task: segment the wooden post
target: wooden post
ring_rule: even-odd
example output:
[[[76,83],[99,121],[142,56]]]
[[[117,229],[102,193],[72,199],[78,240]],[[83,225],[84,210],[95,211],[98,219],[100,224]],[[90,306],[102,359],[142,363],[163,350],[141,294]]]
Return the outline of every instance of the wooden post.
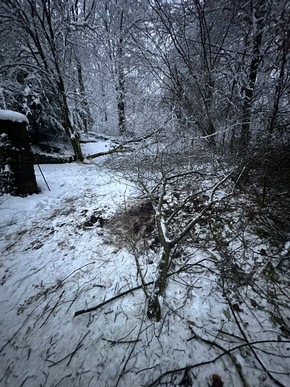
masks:
[[[0,110],[0,194],[9,193],[18,196],[24,196],[28,194],[33,194],[39,192],[36,181],[34,170],[34,160],[29,141],[29,137],[26,129],[28,122],[27,117],[17,112],[6,110]]]

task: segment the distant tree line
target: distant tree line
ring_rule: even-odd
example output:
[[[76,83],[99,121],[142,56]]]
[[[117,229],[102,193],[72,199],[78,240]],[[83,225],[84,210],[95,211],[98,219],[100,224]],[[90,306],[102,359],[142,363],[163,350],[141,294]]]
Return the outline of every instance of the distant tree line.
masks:
[[[245,154],[250,146],[257,144],[271,145],[288,143],[290,98],[289,80],[290,26],[290,6],[288,0],[143,0],[2,0],[0,6],[1,25],[0,30],[0,108],[20,111],[28,116],[32,133],[37,137],[53,136],[56,143],[62,138],[71,143],[76,159],[83,160],[79,139],[80,133],[87,133],[93,127],[99,132],[122,134],[137,132],[144,134],[164,125],[170,120],[169,130],[183,135],[189,143],[198,139],[211,148]]]

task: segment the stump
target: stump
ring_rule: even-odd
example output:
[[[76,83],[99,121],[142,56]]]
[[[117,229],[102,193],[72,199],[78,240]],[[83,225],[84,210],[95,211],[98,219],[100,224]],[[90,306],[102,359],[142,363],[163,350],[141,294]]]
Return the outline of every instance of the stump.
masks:
[[[9,193],[18,196],[25,196],[28,194],[38,193],[39,192],[36,181],[34,170],[34,160],[29,141],[29,137],[26,128],[29,120],[22,114],[8,110],[0,110],[0,194]]]

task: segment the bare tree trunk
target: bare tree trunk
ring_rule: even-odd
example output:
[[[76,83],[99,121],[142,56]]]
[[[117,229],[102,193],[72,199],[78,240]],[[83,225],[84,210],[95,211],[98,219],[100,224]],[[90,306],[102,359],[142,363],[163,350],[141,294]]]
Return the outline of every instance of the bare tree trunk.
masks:
[[[158,276],[154,285],[154,289],[149,299],[148,303],[148,307],[147,314],[148,318],[153,320],[160,321],[161,319],[161,296],[163,298],[166,287],[166,281],[168,273],[170,266],[170,253],[171,249],[169,245],[163,247],[164,249],[160,260],[157,269]]]
[[[81,64],[79,58],[76,58],[76,62],[78,79],[79,90],[81,97],[81,109],[79,113],[80,116],[83,122],[84,132],[87,133],[93,123],[93,121],[90,110],[88,101],[87,100],[85,89],[85,86],[83,78],[83,72]]]
[[[79,134],[74,130],[70,116],[70,112],[69,108],[63,79],[57,62],[55,62],[55,66],[58,77],[57,85],[59,94],[60,94],[61,108],[63,115],[63,125],[66,133],[69,139],[73,149],[76,161],[83,161],[84,158],[80,144]]]
[[[161,321],[161,306],[166,288],[166,283],[172,260],[171,253],[172,249],[177,246],[203,217],[214,204],[215,202],[214,196],[216,191],[224,182],[228,180],[232,173],[231,171],[230,173],[223,177],[211,190],[209,201],[201,211],[180,230],[178,235],[176,235],[174,239],[169,239],[167,236],[168,223],[170,223],[180,211],[183,205],[172,213],[169,218],[165,219],[162,213],[168,181],[172,177],[163,176],[161,192],[159,196],[158,204],[154,207],[155,213],[156,228],[157,228],[159,238],[162,248],[162,254],[157,267],[157,274],[153,289],[148,301],[148,306],[147,315],[151,320]],[[147,189],[146,193],[150,193]]]
[[[126,130],[126,125],[125,102],[125,76],[124,71],[123,44],[124,44],[122,35],[123,33],[123,9],[120,18],[120,26],[119,30],[120,36],[118,43],[117,72],[117,85],[116,89],[117,93],[117,101],[118,119],[118,123],[119,131],[122,135]]]
[[[207,142],[212,147],[216,146],[215,134],[216,132],[213,120],[211,111],[213,103],[213,99],[214,81],[212,76],[213,64],[213,56],[211,50],[211,40],[210,29],[208,25],[207,19],[205,14],[204,5],[200,0],[195,0],[195,5],[197,12],[198,16],[198,20],[200,32],[200,38],[202,51],[201,54],[203,61],[204,72],[205,82],[204,99],[205,111],[207,119],[207,124],[204,129]]]
[[[251,123],[252,109],[254,98],[254,93],[256,81],[257,80],[258,68],[261,61],[260,49],[262,42],[263,22],[262,14],[262,10],[260,9],[258,10],[253,10],[253,28],[255,29],[253,33],[253,49],[248,76],[248,83],[244,90],[244,99],[242,113],[241,140],[241,144],[240,142],[242,152],[245,152],[250,142],[251,136]],[[259,5],[261,9],[263,5],[262,3]]]
[[[76,162],[77,161],[83,161],[84,159],[80,143],[80,139],[78,134],[74,129],[71,121],[70,116],[69,110],[65,94],[63,94],[62,97],[62,104],[63,104],[62,108],[64,119],[64,125],[65,131],[69,139],[73,149]]]
[[[274,130],[276,123],[279,110],[280,101],[283,94],[283,82],[285,82],[284,75],[285,77],[285,69],[287,61],[287,56],[289,48],[288,46],[287,48],[287,39],[288,37],[286,31],[284,33],[282,45],[282,55],[280,67],[279,76],[276,82],[274,100],[273,108],[270,120],[269,127],[269,133],[272,134]]]
[[[72,123],[70,116],[70,111],[65,88],[64,78],[62,73],[60,64],[59,59],[56,48],[54,32],[52,22],[51,15],[51,11],[47,6],[44,9],[47,15],[47,21],[49,28],[50,48],[51,49],[52,61],[54,67],[53,72],[55,72],[56,77],[56,81],[57,91],[60,96],[61,104],[62,104],[61,109],[63,114],[64,126],[65,131],[69,139],[73,149],[76,161],[83,161],[84,157],[81,148],[78,134],[75,130]]]
[[[118,123],[119,131],[122,135],[126,130],[126,124],[125,103],[125,89],[124,85],[125,85],[123,72],[122,71],[118,73],[118,77],[117,96],[117,101],[118,119]]]

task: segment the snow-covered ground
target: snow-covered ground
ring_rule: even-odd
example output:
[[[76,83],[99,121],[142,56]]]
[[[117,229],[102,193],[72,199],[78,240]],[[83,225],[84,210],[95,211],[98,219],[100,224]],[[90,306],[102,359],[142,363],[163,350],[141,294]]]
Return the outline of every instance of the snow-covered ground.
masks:
[[[77,163],[54,165],[42,165],[41,168],[49,186],[49,191],[37,166],[35,170],[41,193],[23,198],[6,195],[0,198],[0,279],[1,283],[0,294],[1,309],[0,320],[0,386],[80,386],[84,387],[143,386],[150,385],[163,374],[167,386],[223,386],[214,382],[220,377],[226,386],[245,386],[232,357],[225,354],[217,361],[212,361],[220,355],[220,350],[199,339],[203,334],[208,338],[211,333],[213,343],[221,330],[234,334],[229,339],[233,345],[236,325],[220,292],[215,289],[215,281],[204,261],[207,257],[204,252],[191,250],[192,256],[187,263],[201,262],[191,270],[177,274],[169,284],[166,293],[166,311],[161,322],[151,322],[146,315],[145,297],[142,289],[137,289],[93,311],[75,316],[75,312],[95,306],[127,290],[138,287],[142,281],[138,278],[134,255],[122,245],[115,243],[106,221],[133,200],[137,193],[133,186],[106,168],[106,158],[86,164]],[[242,354],[234,352],[236,360],[251,386],[264,387],[273,385],[266,373],[258,369],[246,348]],[[285,374],[290,360],[285,356],[290,345],[281,343],[281,357],[265,356],[263,362],[286,386],[290,378]],[[262,311],[243,310],[243,326],[260,326],[253,341],[269,329],[267,338],[276,340],[277,336],[268,322],[261,323],[263,316]],[[104,142],[101,147],[97,144],[83,145],[87,154],[106,150],[109,145]],[[192,368],[192,373],[188,374],[188,366]]]

